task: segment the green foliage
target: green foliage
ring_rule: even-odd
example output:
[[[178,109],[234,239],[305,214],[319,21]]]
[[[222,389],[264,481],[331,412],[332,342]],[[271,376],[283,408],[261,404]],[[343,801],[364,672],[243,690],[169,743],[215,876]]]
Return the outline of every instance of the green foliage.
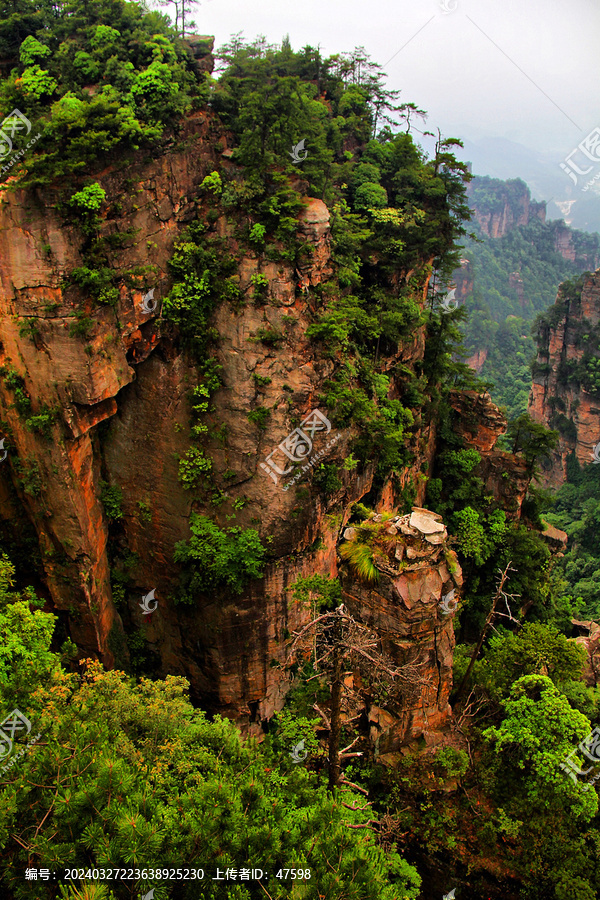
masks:
[[[20,477],[19,479],[22,489],[27,495],[35,497],[40,497],[44,490],[44,484],[42,474],[39,465],[36,460],[32,455],[28,455],[23,462],[21,459],[15,461],[15,469]]]
[[[508,530],[505,513],[503,510],[497,510],[485,517],[470,506],[461,509],[452,514],[452,533],[456,535],[458,548],[466,558],[473,558],[476,566],[482,566],[492,556],[503,541]]]
[[[315,727],[321,723],[320,717],[310,719],[306,717],[293,714],[289,709],[283,709],[275,718],[273,723],[276,730],[270,742],[270,747],[273,752],[284,754],[301,745],[298,752],[306,756],[307,763],[315,756],[323,754],[317,737],[315,733]]]
[[[100,499],[103,505],[104,510],[107,517],[110,521],[117,521],[123,518],[122,504],[123,500],[123,495],[121,489],[116,485],[111,486],[106,482],[100,481]]]
[[[192,490],[197,488],[201,482],[208,474],[212,468],[212,460],[206,456],[204,451],[200,448],[193,446],[186,453],[184,457],[179,460],[178,473],[179,480],[185,490]]]
[[[483,660],[476,662],[475,680],[485,688],[490,697],[498,701],[507,699],[513,685],[523,675],[543,675],[549,677],[555,685],[564,692],[565,685],[580,681],[585,657],[584,648],[570,641],[553,626],[529,622],[518,633],[505,632],[491,637]]]
[[[341,601],[341,585],[337,578],[326,578],[320,575],[316,574],[307,577],[299,576],[294,581],[287,589],[291,591],[295,601],[311,605],[314,612],[319,613],[337,608]]]
[[[51,55],[51,50],[46,46],[40,42],[32,35],[28,35],[21,44],[19,51],[19,57],[22,65],[29,66]]]
[[[27,864],[100,868],[108,862],[140,868],[179,866],[184,858],[188,867],[210,870],[243,865],[250,859],[260,859],[264,869],[274,872],[290,863],[312,871],[304,889],[307,899],[324,894],[332,900],[393,900],[399,892],[409,900],[416,900],[421,879],[394,851],[383,852],[369,832],[347,827],[365,823],[367,816],[328,796],[315,775],[291,762],[288,751],[269,754],[254,742],[244,744],[232,722],[217,717],[211,722],[186,699],[187,681],[174,675],[156,683],[143,678],[137,685],[120,671],[106,672],[93,661],[81,678],[55,669],[52,685],[40,686],[34,720],[44,739],[19,761],[18,774],[6,777],[0,825],[4,840],[2,877],[15,900],[31,898],[31,888],[23,881],[22,872]],[[268,890],[274,900],[289,897],[290,885],[273,878]],[[206,900],[222,897],[221,887],[209,881],[202,890]],[[35,892],[39,900],[49,900],[54,891],[39,881]],[[136,895],[145,894],[154,883],[147,877],[135,882]],[[181,887],[183,900],[197,896],[198,888],[190,883]],[[175,897],[174,888],[166,884],[157,888],[166,897]],[[344,795],[349,806],[360,806],[353,791]],[[239,900],[249,900],[252,891],[240,885]],[[294,722],[283,716],[285,728],[294,730]],[[27,851],[22,846],[26,834],[31,836]],[[116,897],[126,896],[115,883]]]
[[[226,253],[222,251],[222,240],[215,235],[205,235],[206,225],[196,220],[184,233],[181,240],[176,242],[169,266],[175,283],[162,305],[163,317],[177,325],[186,345],[190,347],[197,359],[206,359],[209,336],[209,317],[220,299],[230,297],[231,287],[227,280],[235,268],[235,261]]]
[[[59,410],[50,408],[44,403],[40,408],[38,414],[30,416],[25,419],[25,424],[28,429],[42,435],[47,438],[52,437],[52,429],[59,416]]]
[[[93,268],[86,265],[73,269],[68,277],[68,281],[81,287],[87,295],[91,295],[96,300],[100,303],[105,303],[111,305],[115,305],[119,298],[119,290],[112,285],[113,277],[113,272],[109,267],[105,266],[98,268]],[[88,336],[86,332],[83,336]]]
[[[31,400],[25,386],[25,380],[17,371],[13,366],[4,366],[0,368],[0,374],[3,378],[5,384],[13,393],[13,406],[21,416],[26,416],[30,414],[32,410]]]
[[[22,159],[20,185],[44,184],[60,180],[66,175],[88,172],[112,151],[115,161],[126,159],[126,152],[157,143],[166,127],[172,127],[193,102],[208,97],[204,78],[193,71],[193,60],[164,17],[136,3],[131,4],[116,0],[95,0],[86,6],[68,0],[56,7],[46,4],[35,7],[24,0],[23,9],[11,8],[11,14],[4,16],[0,41],[3,58],[19,63],[1,80],[0,97],[3,107],[22,109],[42,136]]]
[[[208,517],[192,513],[190,520],[191,537],[189,541],[177,542],[173,559],[184,566],[183,587],[178,602],[193,603],[198,593],[204,593],[217,588],[228,588],[241,595],[247,580],[261,577],[264,566],[265,549],[256,530],[233,527],[223,530]]]
[[[16,706],[22,709],[31,703],[34,691],[40,684],[47,684],[58,657],[49,649],[57,617],[38,609],[44,605],[44,601],[37,598],[32,587],[19,592],[14,589],[15,577],[15,567],[3,553],[0,557],[0,633],[2,637],[0,644],[0,693],[3,707],[8,711]],[[40,709],[36,701],[35,708]]]
[[[269,327],[271,328],[259,328],[250,340],[254,342],[261,342],[269,346],[277,346],[284,338],[280,331],[275,328]]]
[[[327,496],[335,493],[341,489],[343,485],[338,473],[339,469],[338,465],[331,463],[322,463],[314,469],[313,480],[315,484],[322,493]]]
[[[533,421],[528,413],[524,413],[514,421],[509,423],[507,430],[507,439],[510,443],[512,453],[521,453],[525,460],[529,471],[533,473],[537,461],[545,456],[557,446],[559,437],[557,432],[547,429],[542,425]]]
[[[69,328],[69,337],[81,337],[85,339],[89,339],[95,324],[93,319],[86,315],[81,309],[75,312],[75,321],[70,323]]]
[[[254,298],[257,299],[265,296],[269,285],[269,281],[266,275],[254,273],[251,278],[251,282],[254,288]]]
[[[388,205],[388,197],[385,188],[380,185],[367,182],[363,182],[357,189],[354,196],[354,205],[357,210],[364,209],[382,209]]]
[[[572,708],[547,676],[527,674],[514,684],[509,699],[504,702],[505,716],[501,724],[487,729],[483,734],[490,747],[482,761],[490,799],[497,809],[502,809],[513,834],[518,834],[519,851],[511,856],[512,864],[534,897],[555,896],[568,897],[567,893],[555,893],[556,884],[572,884],[575,878],[582,888],[580,896],[592,899],[594,892],[587,881],[590,863],[582,834],[598,809],[598,796],[594,790],[587,790],[583,781],[573,780],[559,767],[581,740],[589,734],[590,724],[586,717]],[[596,878],[590,872],[592,885]]]
[[[260,406],[246,414],[249,421],[257,425],[261,431],[265,430],[267,426],[268,420],[271,414],[271,410],[262,406]]]
[[[219,195],[222,193],[223,187],[220,175],[218,171],[214,171],[206,176],[200,184],[200,189],[209,191],[215,194]]]
[[[152,512],[150,504],[144,501],[138,500],[137,503],[139,513],[138,513],[140,521],[144,524],[151,524],[152,520]]]
[[[47,70],[43,70],[39,65],[33,64],[24,70],[18,84],[27,100],[34,103],[39,103],[43,98],[47,98],[54,94],[58,86],[56,81]]]
[[[348,562],[355,576],[367,583],[374,583],[378,581],[379,575],[373,561],[373,549],[371,543],[371,532],[366,529],[360,529],[356,539],[342,543],[339,549],[340,556]]]
[[[70,204],[79,210],[82,214],[97,213],[101,207],[106,198],[106,191],[97,183],[92,183],[72,195],[70,199]]]
[[[249,238],[250,241],[255,244],[259,247],[263,247],[265,240],[266,230],[265,226],[259,223],[253,225],[250,231]]]
[[[549,523],[565,531],[569,539],[566,553],[559,563],[561,572],[567,583],[569,592],[575,598],[579,598],[580,610],[579,617],[597,620],[600,615],[600,477],[599,467],[592,462],[582,468],[573,453],[568,459],[567,472],[567,482],[557,490],[553,510],[544,514]]]

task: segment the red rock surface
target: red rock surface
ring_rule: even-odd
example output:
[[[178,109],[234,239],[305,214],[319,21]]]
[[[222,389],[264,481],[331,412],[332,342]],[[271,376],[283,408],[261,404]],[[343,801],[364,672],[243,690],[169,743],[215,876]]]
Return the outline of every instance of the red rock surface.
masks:
[[[597,325],[600,320],[600,270],[585,278],[580,297],[564,301],[564,310],[557,323],[544,329],[537,360],[539,367],[544,366],[546,370],[534,375],[529,404],[529,411],[533,419],[549,428],[556,424],[556,412],[562,413],[566,420],[571,421],[574,434],[561,433],[557,449],[552,453],[548,462],[542,464],[543,472],[542,481],[545,486],[556,488],[566,480],[566,465],[568,456],[573,450],[581,466],[594,462],[594,449],[600,440],[600,401],[575,382],[566,380],[561,374],[569,364],[582,358],[583,352],[579,344],[579,338],[582,333]]]
[[[167,266],[175,241],[189,222],[209,215],[211,199],[199,187],[205,176],[219,167],[240,174],[226,154],[227,136],[218,144],[210,117],[199,111],[189,116],[178,148],[149,160],[141,158],[131,171],[106,171],[99,177],[109,196],[119,196],[122,208],[118,229],[136,233],[129,246],[115,255],[114,269],[124,272],[152,264],[157,272],[133,285],[123,280],[116,306],[97,306],[80,291],[64,288],[65,274],[82,265],[80,232],[60,217],[52,191],[46,190],[43,209],[32,194],[0,192],[0,364],[13,367],[23,377],[36,413],[44,403],[60,414],[50,439],[27,429],[13,406],[13,393],[0,377],[0,415],[10,429],[11,455],[0,471],[0,494],[18,498],[0,506],[0,516],[8,526],[15,515],[35,529],[42,555],[45,582],[55,609],[63,611],[82,655],[96,655],[108,665],[124,663],[128,653],[122,621],[141,634],[156,660],[154,674],[178,673],[188,676],[194,697],[255,730],[281,706],[290,680],[280,666],[286,655],[285,637],[306,622],[309,611],[294,601],[288,589],[298,574],[338,574],[337,543],[353,504],[372,488],[375,461],[359,472],[342,468],[357,429],[332,429],[333,443],[324,458],[336,468],[343,486],[326,500],[307,478],[286,492],[262,472],[260,464],[307,414],[315,408],[336,362],[318,355],[305,333],[314,316],[314,288],[331,276],[329,211],[320,199],[306,198],[297,231],[314,249],[300,269],[238,249],[234,224],[223,215],[214,226],[238,262],[237,277],[245,305],[220,304],[214,316],[223,386],[210,399],[216,409],[210,421],[227,439],[207,438],[206,451],[213,461],[211,487],[227,495],[222,506],[202,505],[178,480],[178,461],[190,448],[190,392],[198,381],[197,367],[160,317],[160,303],[171,287]],[[350,600],[396,635],[399,647],[415,643],[428,686],[389,739],[392,745],[447,722],[453,637],[451,623],[440,621],[436,603],[448,581],[447,565],[439,561],[393,578],[382,578],[381,593],[370,592],[346,577],[345,589]],[[208,590],[193,607],[176,604],[179,571],[172,558],[176,542],[188,539],[192,508],[213,516],[221,527],[237,526],[258,528],[272,555],[264,576],[239,596]],[[427,479],[422,474],[435,455],[437,430],[416,409],[414,428],[405,434],[414,461],[379,491],[377,509],[398,510],[402,488],[416,486],[416,504],[423,504]],[[487,398],[455,393],[453,404],[466,413],[474,445],[488,453],[504,420]],[[119,608],[112,597],[108,550],[110,533],[114,552],[130,561],[130,583]],[[424,330],[420,328],[400,347],[389,368],[413,367],[424,355]],[[122,491],[122,517],[110,525],[100,500],[101,481]],[[69,334],[80,308],[93,320],[88,339]],[[253,302],[252,275],[265,274],[269,287],[263,303]],[[264,327],[278,330],[283,338],[275,347],[252,339]],[[150,618],[141,614],[140,599],[154,589],[159,607]],[[247,418],[258,405],[271,409],[265,432]],[[159,305],[152,313],[143,312],[140,299],[151,284]],[[21,328],[25,317],[34,317],[37,333],[28,338]],[[41,487],[29,492],[24,487],[37,471]],[[416,302],[424,303],[426,281],[416,287]],[[390,397],[401,396],[401,386],[392,379]],[[322,450],[328,439],[317,434],[314,450]],[[128,175],[135,179],[133,191],[124,186]],[[113,234],[115,223],[104,223],[105,234]],[[254,374],[272,381],[257,386]],[[234,510],[233,501],[244,500],[243,509]]]

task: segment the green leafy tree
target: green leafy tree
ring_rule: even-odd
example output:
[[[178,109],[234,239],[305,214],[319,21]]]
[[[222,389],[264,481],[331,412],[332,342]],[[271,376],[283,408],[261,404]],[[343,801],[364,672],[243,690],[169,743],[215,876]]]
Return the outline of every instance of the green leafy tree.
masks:
[[[148,869],[187,866],[208,872],[260,862],[264,869],[275,874],[293,859],[296,867],[311,870],[302,887],[306,900],[315,900],[324,893],[335,900],[392,900],[399,895],[416,900],[420,881],[416,872],[393,851],[386,853],[376,844],[350,791],[343,802],[327,796],[316,775],[294,765],[286,753],[269,755],[253,742],[243,743],[233,723],[217,717],[212,723],[186,699],[187,682],[178,676],[155,682],[144,679],[137,685],[120,672],[106,672],[93,660],[81,676],[67,675],[57,667],[49,684],[38,686],[36,724],[43,736],[2,782],[0,813],[0,876],[5,890],[17,900],[30,900],[31,888],[21,877],[24,867],[136,867],[143,872],[137,882],[110,883],[116,900],[155,889],[155,897],[189,900],[198,896],[198,886],[191,882],[173,883],[152,878]],[[210,880],[201,885],[206,900],[231,897],[231,888]],[[238,900],[254,900],[263,892],[257,883],[235,887]],[[268,889],[274,900],[289,897],[289,883],[272,878]],[[55,886],[40,881],[35,889],[38,900],[50,900],[57,895]],[[111,897],[93,884],[85,888],[88,897]],[[77,893],[60,892],[72,900]]]
[[[508,425],[507,436],[510,442],[512,454],[521,453],[525,459],[530,475],[534,474],[536,463],[539,459],[547,455],[557,446],[559,436],[557,432],[547,429],[542,425],[533,421],[529,414],[525,413]]]
[[[182,598],[186,602],[192,602],[196,593],[204,593],[218,587],[228,587],[236,593],[241,594],[247,581],[252,578],[259,578],[262,574],[265,563],[265,549],[256,530],[233,527],[223,530],[208,517],[193,513],[190,519],[190,529],[192,533],[190,540],[178,542],[175,547],[174,561],[184,565],[184,591]]]
[[[512,825],[513,839],[509,841],[511,865],[519,872],[532,897],[552,896],[567,900],[574,884],[578,885],[578,896],[590,900],[596,895],[597,879],[589,870],[589,859],[583,836],[585,825],[591,822],[598,810],[598,797],[595,790],[587,790],[583,780],[572,779],[560,767],[579,742],[590,733],[590,724],[584,715],[573,709],[548,677],[541,675],[528,675],[519,679],[512,688],[510,698],[504,702],[505,717],[500,725],[484,730],[483,735],[489,746],[484,762],[490,799]]]

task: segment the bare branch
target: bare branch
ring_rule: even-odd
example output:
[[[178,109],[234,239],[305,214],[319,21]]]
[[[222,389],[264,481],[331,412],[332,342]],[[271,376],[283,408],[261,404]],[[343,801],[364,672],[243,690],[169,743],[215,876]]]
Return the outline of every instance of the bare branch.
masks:
[[[328,729],[331,727],[329,718],[327,716],[319,707],[316,703],[315,705],[314,703],[313,708],[321,717],[325,724]]]
[[[360,736],[357,736],[352,742],[340,751],[341,753],[345,753],[350,750],[351,750],[354,745],[360,740]]]
[[[357,790],[366,796],[368,796],[368,791],[360,786],[353,783],[349,781],[344,777],[342,776],[340,780],[341,783],[353,788]]]

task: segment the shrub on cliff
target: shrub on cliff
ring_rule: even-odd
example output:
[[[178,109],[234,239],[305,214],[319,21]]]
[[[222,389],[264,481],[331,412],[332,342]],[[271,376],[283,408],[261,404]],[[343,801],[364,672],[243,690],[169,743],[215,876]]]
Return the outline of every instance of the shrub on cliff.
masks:
[[[41,132],[41,138],[22,160],[25,175],[20,185],[52,182],[64,174],[85,170],[105,154],[118,147],[121,152],[137,148],[141,141],[152,142],[160,137],[165,126],[176,126],[178,119],[190,108],[193,98],[206,97],[206,90],[193,70],[193,61],[163,15],[148,11],[142,4],[113,0],[89,0],[84,4],[74,0],[66,0],[58,5],[21,3],[20,13],[0,13],[0,55],[16,63],[11,72],[0,84],[0,108],[6,114],[16,107],[33,122],[33,133]]]
[[[224,530],[206,516],[193,513],[190,518],[190,528],[192,535],[189,541],[180,541],[175,545],[174,560],[184,566],[182,578],[183,590],[178,598],[179,602],[193,603],[197,594],[224,587],[228,588],[239,594],[243,591],[246,582],[250,579],[261,577],[264,566],[265,549],[256,530],[233,527]]]

